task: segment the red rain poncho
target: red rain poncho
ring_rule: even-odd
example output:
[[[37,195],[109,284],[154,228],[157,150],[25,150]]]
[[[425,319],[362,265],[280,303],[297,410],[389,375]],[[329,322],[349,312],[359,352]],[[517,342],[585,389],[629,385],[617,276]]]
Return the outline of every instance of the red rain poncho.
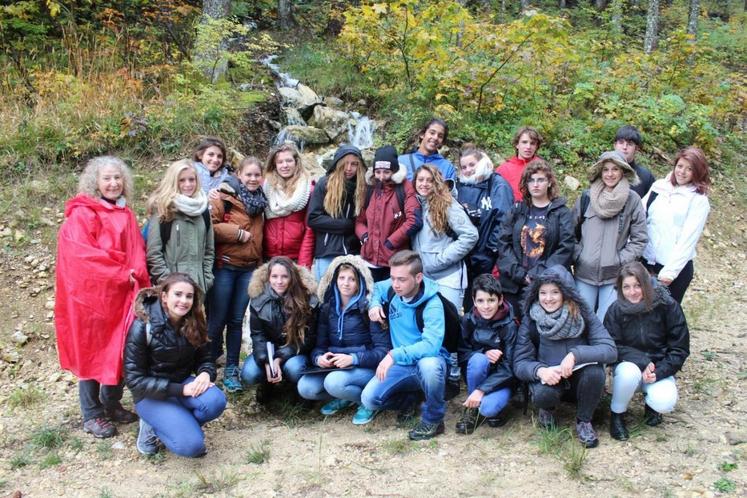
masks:
[[[69,370],[82,380],[94,380],[106,385],[115,385],[121,380],[123,366],[122,354],[128,328],[133,318],[132,303],[139,289],[150,285],[146,264],[144,245],[134,214],[128,207],[110,204],[102,200],[80,194],[66,202],[65,219],[58,234],[56,277],[55,321],[60,364],[63,369]],[[132,287],[128,277],[132,268],[137,283]]]

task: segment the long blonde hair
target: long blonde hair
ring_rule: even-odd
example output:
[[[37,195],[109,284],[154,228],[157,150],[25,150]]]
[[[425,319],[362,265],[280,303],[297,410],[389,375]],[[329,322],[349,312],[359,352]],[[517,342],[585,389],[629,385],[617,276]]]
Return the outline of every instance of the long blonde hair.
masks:
[[[199,176],[193,164],[193,162],[187,159],[183,159],[170,164],[157,188],[148,200],[146,213],[150,216],[157,213],[159,216],[160,221],[167,222],[173,220],[176,210],[173,202],[175,197],[180,193],[178,183],[180,174],[187,169],[191,169],[195,175],[196,181],[196,188],[192,195],[193,198],[202,193]]]
[[[428,203],[431,224],[436,233],[445,233],[448,228],[448,221],[447,212],[453,198],[445,181],[440,171],[436,167],[424,164],[416,170],[414,178],[415,186],[417,191],[417,186],[418,176],[421,171],[426,171],[431,174],[433,181],[433,189],[426,199]]]
[[[344,168],[341,160],[348,156],[344,156],[336,165],[335,169],[329,176],[326,193],[324,199],[323,206],[325,211],[331,216],[335,218],[341,218],[343,214],[344,201],[346,196]],[[356,184],[354,202],[354,215],[358,217],[365,199],[367,185],[366,184],[365,177],[366,168],[362,161],[359,161],[360,164],[356,173]]]
[[[290,196],[294,191],[296,186],[300,180],[307,181],[309,176],[305,171],[301,162],[301,158],[298,150],[292,142],[285,142],[271,150],[266,165],[265,172],[266,182],[274,189],[282,191],[286,196]],[[295,160],[296,166],[296,171],[290,179],[283,179],[277,172],[275,161],[276,157],[280,152],[290,152]]]

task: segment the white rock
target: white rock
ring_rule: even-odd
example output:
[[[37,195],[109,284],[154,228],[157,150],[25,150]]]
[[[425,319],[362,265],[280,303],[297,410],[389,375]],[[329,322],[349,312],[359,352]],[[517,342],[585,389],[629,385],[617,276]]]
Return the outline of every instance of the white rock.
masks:
[[[569,188],[574,191],[578,189],[581,185],[581,184],[579,180],[569,175],[566,175],[564,179],[564,184]]]

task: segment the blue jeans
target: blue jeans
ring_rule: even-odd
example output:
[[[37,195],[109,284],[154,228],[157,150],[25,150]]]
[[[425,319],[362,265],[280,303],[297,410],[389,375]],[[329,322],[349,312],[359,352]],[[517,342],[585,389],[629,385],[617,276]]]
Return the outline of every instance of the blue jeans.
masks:
[[[247,289],[253,270],[245,270],[234,268],[217,268],[214,273],[214,281],[210,298],[210,314],[208,318],[208,333],[211,343],[211,351],[214,362],[223,352],[223,329],[226,325],[226,366],[238,366],[242,335],[242,322],[249,300]]]
[[[295,384],[297,384],[309,362],[307,355],[296,355],[285,361],[281,366],[283,376],[283,380],[287,380]],[[254,385],[262,382],[266,382],[266,374],[264,365],[258,366],[253,355],[247,357],[242,368],[241,375],[242,382],[247,385]]]
[[[466,371],[467,390],[469,395],[488,377],[491,364],[486,355],[482,353],[475,353],[469,358]],[[494,417],[500,413],[507,405],[510,399],[511,390],[508,386],[485,394],[479,407],[479,413],[486,417]]]
[[[576,279],[575,284],[579,293],[591,311],[595,312],[600,321],[603,321],[608,308],[617,298],[617,293],[614,284],[600,285],[599,286],[586,283]]]
[[[206,451],[203,432],[201,426],[210,421],[220,416],[226,407],[226,396],[219,388],[213,386],[197,397],[186,396],[170,397],[162,400],[150,398],[145,398],[135,403],[135,410],[142,419],[154,428],[155,433],[168,450],[180,456],[189,457],[198,457],[203,455]],[[194,377],[190,376],[181,383],[185,384],[192,381]]]
[[[314,276],[317,282],[319,282],[321,278],[326,272],[331,263],[334,259],[334,257],[326,257],[322,258],[314,258],[313,264],[312,268]]]
[[[386,378],[381,382],[375,375],[365,387],[361,395],[362,404],[369,410],[380,410],[384,409],[397,410],[405,409],[417,400],[418,394],[421,390],[425,395],[425,401],[422,407],[422,420],[427,423],[432,424],[440,423],[444,418],[446,407],[444,396],[447,367],[445,359],[441,356],[421,358],[415,365],[394,365],[388,370]]]
[[[301,397],[311,400],[328,400],[333,398],[351,401],[359,405],[361,404],[361,394],[363,389],[375,374],[374,370],[355,367],[349,370],[342,370],[324,373],[304,375],[298,382],[298,391]]]

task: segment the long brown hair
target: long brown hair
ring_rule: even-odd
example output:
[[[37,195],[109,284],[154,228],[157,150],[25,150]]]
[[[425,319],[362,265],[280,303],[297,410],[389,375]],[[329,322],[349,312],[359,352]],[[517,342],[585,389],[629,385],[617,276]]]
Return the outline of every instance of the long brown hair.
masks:
[[[160,301],[163,307],[162,293],[167,293],[172,286],[178,283],[187,283],[193,287],[193,305],[189,312],[185,315],[177,332],[184,336],[193,347],[198,348],[208,342],[207,325],[203,304],[203,292],[191,277],[184,273],[177,272],[168,274],[157,288]],[[168,316],[168,311],[164,310]]]
[[[690,163],[692,170],[692,183],[696,188],[696,192],[700,194],[707,195],[710,189],[711,183],[709,172],[709,166],[704,153],[700,148],[694,146],[690,146],[678,152],[675,158],[670,180],[672,185],[676,187],[677,183],[675,176],[675,172],[676,166],[680,159],[685,159]]]
[[[307,180],[308,176],[303,168],[299,151],[292,142],[285,142],[271,150],[266,165],[265,172],[266,181],[274,188],[280,190],[288,196],[292,195],[299,180]],[[288,179],[282,178],[277,172],[277,168],[275,162],[276,157],[281,152],[290,152],[294,159],[296,164],[296,169],[292,177]]]
[[[433,189],[426,199],[427,199],[431,224],[435,232],[441,234],[446,232],[448,228],[448,219],[447,212],[453,199],[440,171],[436,167],[425,164],[417,169],[414,176],[414,183],[417,191],[417,183],[419,174],[424,171],[428,172],[433,177]]]
[[[650,275],[642,263],[635,261],[623,265],[619,272],[616,282],[617,295],[619,300],[625,300],[623,293],[623,283],[624,279],[631,276],[636,278],[641,288],[646,311],[651,311],[653,304],[654,292]]]
[[[329,175],[323,205],[325,211],[334,218],[341,218],[343,215],[343,207],[346,195],[344,168],[342,164],[342,159],[352,154],[348,154],[338,161],[333,172]],[[365,200],[367,186],[365,178],[366,169],[363,161],[359,159],[360,164],[356,173],[356,184],[354,200],[354,215],[358,216]]]
[[[294,264],[291,259],[285,256],[275,256],[268,262],[268,280],[274,266],[279,265],[285,268],[290,277],[288,287],[283,297],[284,309],[287,318],[283,327],[283,331],[286,335],[287,339],[285,346],[292,345],[299,349],[304,342],[306,333],[312,317],[312,311],[309,303],[311,294],[304,284],[298,269]]]

